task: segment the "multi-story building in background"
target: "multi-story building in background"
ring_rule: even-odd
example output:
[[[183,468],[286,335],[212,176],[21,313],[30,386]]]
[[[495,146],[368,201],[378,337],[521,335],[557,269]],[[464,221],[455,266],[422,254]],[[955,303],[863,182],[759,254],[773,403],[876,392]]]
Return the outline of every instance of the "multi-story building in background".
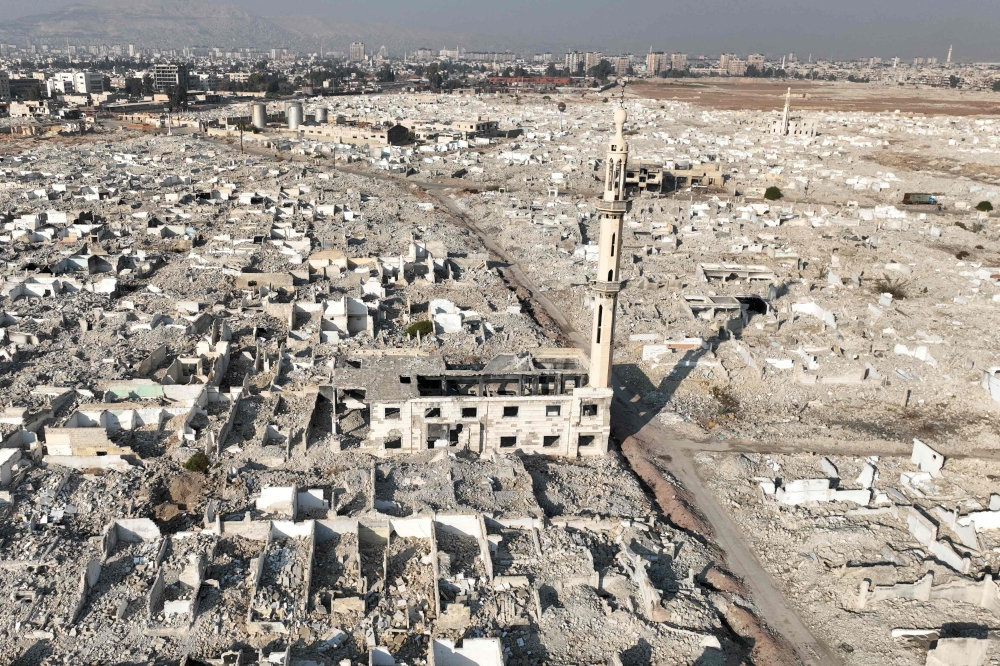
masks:
[[[632,64],[632,55],[623,55],[621,56],[612,56],[607,58],[612,67],[617,75],[622,76],[628,74]]]
[[[659,74],[667,69],[670,61],[667,55],[663,52],[656,52],[650,51],[646,57],[646,70],[647,74],[654,76]]]
[[[76,93],[72,81],[73,80],[56,75],[45,81],[45,90],[47,96],[52,97]]]
[[[727,63],[726,73],[731,76],[745,76],[747,69],[747,63],[746,61],[736,57],[730,57]]]
[[[350,51],[349,55],[352,62],[361,62],[366,59],[365,46],[364,42],[352,42],[350,45]]]
[[[564,68],[571,74],[575,74],[584,62],[585,54],[576,51],[566,53],[564,60]]]
[[[671,69],[674,70],[688,70],[688,59],[687,54],[679,53],[674,53],[670,55]]]
[[[13,77],[9,79],[9,95],[11,99],[20,98],[25,98],[33,93],[29,92],[33,89],[40,92],[44,81],[31,77]]]
[[[153,87],[156,92],[164,92],[176,87],[188,89],[188,75],[187,66],[183,64],[161,64],[154,65],[152,74],[153,82]]]
[[[418,62],[428,62],[434,59],[434,53],[431,49],[424,47],[416,49],[413,55],[413,59]]]
[[[0,102],[5,102],[11,100],[10,79],[8,72],[4,71],[0,71]]]
[[[584,71],[589,72],[591,68],[597,66],[603,58],[603,54],[600,52],[587,52],[584,57]]]
[[[517,54],[507,52],[503,53],[491,52],[466,52],[463,59],[475,62],[495,63],[514,62],[517,60]]]
[[[97,94],[104,92],[103,75],[95,72],[73,72],[72,77],[75,92],[78,94]]]

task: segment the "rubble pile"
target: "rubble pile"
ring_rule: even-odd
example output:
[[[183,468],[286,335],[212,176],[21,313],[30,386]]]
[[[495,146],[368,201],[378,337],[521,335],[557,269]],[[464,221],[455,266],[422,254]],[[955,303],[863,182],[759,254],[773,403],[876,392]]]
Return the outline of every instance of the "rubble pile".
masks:
[[[1000,126],[994,119],[809,111],[794,135],[774,134],[772,114],[715,110],[627,95],[629,155],[614,350],[615,391],[590,385],[582,342],[593,328],[601,216],[595,196],[605,178],[610,99],[590,92],[585,97],[409,94],[307,99],[349,122],[398,122],[422,138],[402,146],[349,145],[271,132],[248,136],[244,151],[215,121],[245,114],[245,104],[183,116],[170,136],[113,123],[72,141],[11,140],[0,158],[0,361],[4,371],[0,437],[0,661],[24,664],[237,662],[321,664],[448,664],[455,651],[485,645],[477,665],[735,663],[750,660],[756,644],[732,619],[761,611],[739,582],[720,584],[721,559],[709,536],[680,530],[607,440],[624,429],[622,398],[678,437],[667,444],[697,454],[697,469],[805,623],[848,664],[919,663],[961,652],[976,656],[997,611],[995,416],[1000,358],[990,336],[1000,299],[1000,239],[984,201],[1000,204]],[[475,117],[500,124],[488,137],[461,131],[459,120]],[[907,193],[933,193],[934,205],[913,204]]]

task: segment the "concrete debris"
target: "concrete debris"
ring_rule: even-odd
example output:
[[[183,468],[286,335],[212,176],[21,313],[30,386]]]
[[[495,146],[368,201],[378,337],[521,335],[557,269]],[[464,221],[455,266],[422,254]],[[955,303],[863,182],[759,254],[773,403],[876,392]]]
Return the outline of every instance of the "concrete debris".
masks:
[[[823,663],[984,664],[997,609],[1000,533],[995,408],[1000,399],[1000,351],[988,333],[1000,326],[1000,242],[988,210],[973,210],[977,199],[998,205],[1000,124],[990,118],[866,110],[805,110],[799,118],[683,102],[684,87],[649,79],[609,105],[609,94],[579,87],[510,94],[495,85],[447,94],[412,92],[413,80],[366,94],[209,102],[167,118],[139,111],[83,123],[94,131],[78,137],[9,133],[0,140],[0,359],[5,370],[0,425],[0,662],[26,664],[426,664],[453,665],[781,663],[782,643],[751,592],[768,576],[815,641]],[[638,424],[657,433],[643,485],[616,450]],[[707,524],[749,548],[743,560],[722,561]],[[769,575],[741,582],[724,567],[753,559]],[[692,469],[686,489],[664,469]],[[718,511],[693,510],[714,497]]]

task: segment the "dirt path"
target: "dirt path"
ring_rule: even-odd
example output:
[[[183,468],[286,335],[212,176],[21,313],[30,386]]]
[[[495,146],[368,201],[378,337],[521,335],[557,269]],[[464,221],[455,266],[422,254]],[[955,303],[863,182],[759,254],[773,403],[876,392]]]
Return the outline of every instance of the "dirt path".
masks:
[[[828,666],[842,663],[838,656],[814,636],[784,597],[772,578],[761,565],[737,527],[698,474],[693,458],[698,449],[685,440],[678,440],[662,425],[639,407],[642,403],[621,382],[615,382],[616,400],[619,408],[613,416],[612,429],[620,441],[633,440],[623,445],[623,452],[630,458],[638,456],[642,463],[659,462],[685,489],[687,496],[674,499],[687,505],[676,509],[682,516],[682,520],[697,522],[699,518],[710,526],[712,541],[725,552],[725,567],[741,579],[751,592],[753,600],[772,629],[781,636],[770,636],[773,643],[758,663],[784,664],[790,662],[786,656],[789,646],[801,662],[810,666]],[[698,512],[698,517],[683,517],[686,507]]]
[[[698,449],[693,442],[686,441],[687,446],[674,447],[675,438],[648,413],[636,408],[642,401],[616,380],[615,394],[618,406],[612,426],[621,442],[631,436],[645,444],[638,449],[661,455],[667,469],[683,486],[690,500],[708,524],[711,534],[704,534],[704,524],[694,515],[689,516],[691,521],[685,528],[700,531],[703,537],[711,536],[726,553],[726,567],[740,577],[751,589],[754,601],[770,625],[780,636],[775,636],[764,626],[755,626],[756,618],[742,622],[743,628],[754,640],[756,661],[761,665],[784,666],[794,664],[793,650],[802,663],[812,666],[827,666],[841,664],[840,659],[826,646],[814,638],[743,540],[741,532],[724,511],[697,473],[691,454]],[[531,296],[533,300],[562,330],[563,335],[584,351],[589,353],[589,340],[573,327],[557,307],[542,294],[511,257],[462,212],[439,186],[431,183],[417,183],[433,198],[451,213],[460,224],[476,234],[487,248],[510,265],[509,273]]]
[[[722,508],[697,473],[692,457],[693,453],[710,447],[686,440],[678,440],[655,420],[655,414],[643,408],[641,400],[620,382],[614,381],[617,408],[612,417],[612,428],[620,441],[635,440],[640,444],[630,450],[639,474],[662,493],[673,493],[675,500],[685,505],[687,524],[683,526],[680,512],[673,518],[678,527],[692,530],[703,538],[711,537],[726,554],[725,567],[741,578],[751,591],[754,602],[771,628],[742,609],[734,608],[730,622],[733,629],[754,643],[755,662],[760,666],[792,666],[797,659],[808,666],[826,666],[840,664],[839,658],[815,638],[782,595],[772,579],[759,563],[739,530]],[[589,354],[589,339],[574,329],[562,312],[543,294],[509,254],[462,212],[448,195],[449,186],[429,181],[410,180],[386,173],[375,173],[333,164],[334,169],[379,180],[414,186],[437,202],[457,224],[474,233],[489,251],[509,265],[506,274],[526,292],[534,309],[541,311],[559,327],[564,338]],[[683,489],[664,488],[662,474],[652,478],[650,468],[656,467],[650,457],[655,457],[682,485]],[[669,499],[663,511],[671,515]],[[291,161],[312,161],[294,156]]]

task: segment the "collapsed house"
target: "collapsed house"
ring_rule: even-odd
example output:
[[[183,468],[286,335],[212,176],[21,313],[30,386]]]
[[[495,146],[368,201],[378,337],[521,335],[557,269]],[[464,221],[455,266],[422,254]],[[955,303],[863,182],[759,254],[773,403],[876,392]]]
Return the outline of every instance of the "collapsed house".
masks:
[[[380,451],[408,453],[437,448],[458,448],[481,452],[508,449],[571,457],[606,454],[610,429],[610,410],[613,393],[610,389],[590,387],[586,359],[578,350],[539,349],[532,353],[498,357],[478,371],[450,369],[440,357],[385,353],[362,354],[344,359],[337,371],[334,385],[329,388],[334,400],[346,409],[367,410],[370,429],[364,446]]]

